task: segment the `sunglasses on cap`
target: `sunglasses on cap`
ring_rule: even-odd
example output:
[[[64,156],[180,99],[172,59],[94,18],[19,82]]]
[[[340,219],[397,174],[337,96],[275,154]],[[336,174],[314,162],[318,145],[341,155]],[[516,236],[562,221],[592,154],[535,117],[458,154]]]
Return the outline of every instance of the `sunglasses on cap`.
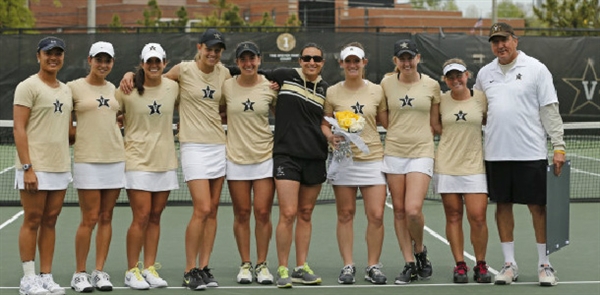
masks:
[[[315,56],[305,55],[300,57],[300,59],[304,62],[310,62],[311,60],[311,59],[318,63],[323,61],[323,57],[321,56]]]

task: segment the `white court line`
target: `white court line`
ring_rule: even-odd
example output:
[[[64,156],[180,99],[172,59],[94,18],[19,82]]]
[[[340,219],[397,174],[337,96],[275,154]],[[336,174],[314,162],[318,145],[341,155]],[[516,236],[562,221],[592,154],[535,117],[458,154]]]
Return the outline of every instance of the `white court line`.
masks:
[[[431,235],[447,245],[449,245],[449,244],[448,240],[430,228],[426,226],[424,226],[424,230],[428,232]],[[476,258],[468,252],[464,251],[463,254],[472,261],[476,263]],[[498,274],[498,271],[493,268],[488,266],[488,270],[494,275]],[[393,205],[386,201],[386,206],[391,209],[393,209]]]
[[[424,288],[436,286],[439,287],[454,287],[459,288],[483,286],[484,285],[493,285],[493,283],[485,284],[477,284],[473,283],[467,284],[445,283],[435,284],[427,284],[413,284],[397,285],[393,284],[377,285],[370,284],[360,285],[356,284],[346,285],[342,285],[338,284],[334,285],[310,285],[312,286],[294,285],[292,289],[334,289],[357,288],[398,288],[402,289],[407,288]],[[250,290],[269,289],[273,290],[278,289],[275,285],[266,286],[256,285],[249,286],[220,286],[213,289],[244,290]],[[600,281],[559,281],[559,285],[572,285],[595,284],[600,284]],[[514,282],[510,285],[538,285],[538,282]],[[160,289],[179,290],[188,289],[183,287],[168,287]],[[20,287],[0,287],[0,290],[16,290]],[[131,288],[127,287],[113,287],[113,289],[122,290],[127,290]],[[70,287],[65,287],[64,290],[70,290]]]
[[[6,226],[10,224],[20,217],[20,216],[24,214],[24,211],[22,210],[16,214],[12,217],[0,225],[0,230]]]
[[[572,168],[572,170],[573,172],[585,174],[595,176],[600,177],[600,174],[589,172],[582,170],[574,168]]]
[[[598,161],[600,162],[600,159],[595,157],[582,156],[575,154],[568,154],[569,156],[585,159],[589,160]]]
[[[15,166],[10,166],[12,167],[8,167],[4,169],[1,171],[0,170],[0,174],[3,174],[15,168]]]

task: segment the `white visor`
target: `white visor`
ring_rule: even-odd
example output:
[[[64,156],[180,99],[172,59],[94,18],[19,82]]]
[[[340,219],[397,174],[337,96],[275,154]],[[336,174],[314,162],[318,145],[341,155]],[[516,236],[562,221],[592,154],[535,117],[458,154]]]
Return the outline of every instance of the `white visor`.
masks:
[[[456,70],[460,72],[464,72],[466,71],[466,67],[460,64],[455,63],[451,63],[444,67],[443,72],[443,74],[444,76],[451,71]]]
[[[353,46],[349,46],[341,51],[340,56],[341,60],[345,60],[348,56],[356,56],[362,59],[365,57],[365,53],[364,52],[361,48]]]

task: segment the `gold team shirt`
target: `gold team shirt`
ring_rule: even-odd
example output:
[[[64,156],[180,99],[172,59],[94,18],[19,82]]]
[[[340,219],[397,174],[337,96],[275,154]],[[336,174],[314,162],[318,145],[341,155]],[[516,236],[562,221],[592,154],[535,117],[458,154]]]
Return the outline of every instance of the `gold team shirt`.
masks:
[[[145,87],[145,92],[141,97],[135,89],[129,95],[125,95],[120,89],[115,93],[122,110],[124,119],[125,139],[126,171],[138,171],[161,172],[173,170],[178,167],[172,126],[173,120],[173,112],[178,99],[179,86],[176,82],[163,77],[161,84],[155,87]]]
[[[332,86],[327,89],[324,111],[325,114],[332,114],[339,111],[351,111],[362,116],[365,120],[365,125],[363,131],[359,134],[369,149],[369,154],[364,154],[353,144],[351,144],[353,155],[353,160],[360,161],[372,161],[381,160],[383,156],[383,146],[379,134],[377,130],[376,119],[377,114],[387,110],[387,105],[384,97],[382,87],[367,80],[364,80],[366,87],[362,87],[357,91],[348,90],[343,85],[344,82],[340,82]]]
[[[260,75],[263,81],[252,87],[244,87],[239,85],[237,81],[237,76],[224,82],[222,90],[227,106],[227,140],[226,145],[227,159],[234,163],[243,165],[260,163],[272,158],[273,140],[273,135],[268,120],[270,108],[276,105],[277,92],[270,89],[270,83],[264,76]]]
[[[74,147],[74,162],[89,163],[112,163],[125,161],[124,145],[122,136],[116,121],[117,114],[120,109],[120,105],[115,96],[115,86],[109,82],[101,86],[92,85],[87,82],[84,77],[67,83],[71,90],[73,95],[73,108],[75,112],[77,124],[76,133],[76,139]]]
[[[30,108],[30,114],[26,128],[30,161],[36,171],[45,172],[71,172],[71,163],[69,147],[69,124],[71,124],[72,98],[70,87],[59,81],[59,87],[53,88],[44,83],[35,73],[17,85],[14,96],[14,104]],[[16,167],[22,166],[17,154],[16,159]]]
[[[451,96],[449,91],[445,93],[441,96],[440,110],[442,125],[442,132],[436,153],[435,162],[435,173],[450,175],[468,175],[481,174],[485,173],[483,157],[482,130],[482,123],[484,116],[487,111],[487,101],[483,92],[474,90],[472,97],[466,100],[454,100]]]
[[[384,77],[381,84],[384,91],[388,106],[388,117],[389,119],[385,143],[385,155],[406,158],[418,158],[423,157],[434,158],[434,147],[433,134],[431,130],[430,115],[431,105],[440,103],[440,87],[437,81],[422,73],[421,78],[419,82],[409,85],[405,85],[398,80],[398,73]]]
[[[180,142],[188,142],[210,144],[225,144],[226,140],[225,134],[219,113],[219,106],[223,104],[222,87],[223,82],[231,77],[228,69],[221,64],[216,65],[212,73],[206,74],[199,69],[195,61],[189,61],[180,63],[179,83],[180,91],[180,100],[179,111],[180,123],[179,138]]]

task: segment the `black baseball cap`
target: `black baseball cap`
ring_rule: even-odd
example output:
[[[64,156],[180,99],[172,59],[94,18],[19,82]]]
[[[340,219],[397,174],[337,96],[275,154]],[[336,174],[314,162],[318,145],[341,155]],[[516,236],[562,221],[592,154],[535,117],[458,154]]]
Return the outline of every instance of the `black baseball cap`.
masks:
[[[37,49],[38,53],[40,50],[44,51],[48,51],[54,48],[59,48],[63,50],[64,51],[66,47],[65,43],[62,39],[55,37],[51,36],[43,38],[39,41]]]
[[[395,56],[399,57],[404,53],[409,53],[412,57],[416,56],[419,52],[417,46],[415,42],[409,39],[402,39],[397,41],[394,45],[394,52]]]
[[[496,36],[508,37],[512,35],[515,35],[514,32],[513,28],[509,24],[501,22],[502,23],[496,23],[491,26],[488,41],[491,41],[492,38]]]
[[[210,28],[205,31],[200,37],[199,43],[204,44],[209,47],[211,47],[218,44],[222,45],[223,48],[226,49],[225,39],[222,33],[221,33],[217,30],[213,28]]]
[[[238,45],[236,49],[236,58],[238,58],[245,52],[250,52],[254,54],[255,55],[260,56],[260,51],[258,47],[255,43],[248,41],[246,41],[239,44]]]

